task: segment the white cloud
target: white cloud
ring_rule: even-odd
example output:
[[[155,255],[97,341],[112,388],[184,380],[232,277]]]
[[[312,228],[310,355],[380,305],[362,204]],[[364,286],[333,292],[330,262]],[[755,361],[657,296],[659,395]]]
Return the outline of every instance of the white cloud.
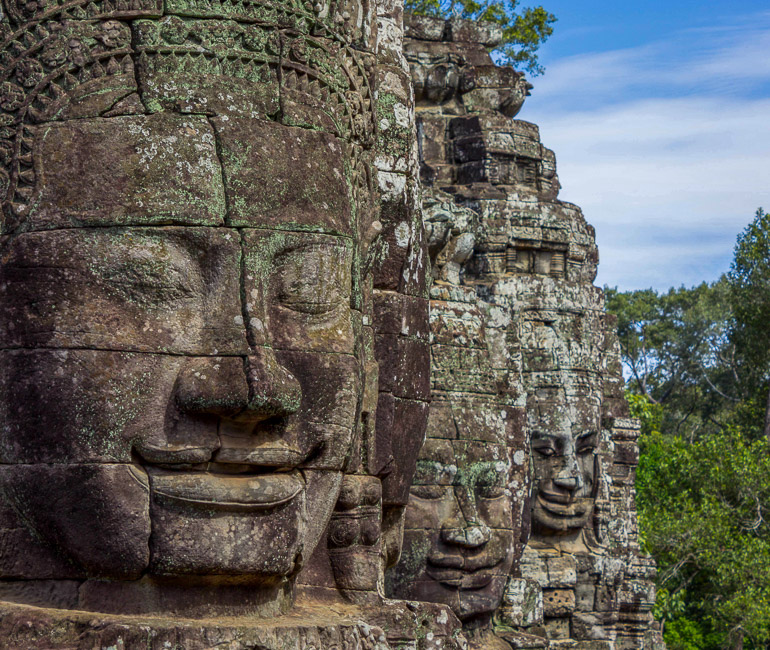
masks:
[[[596,227],[602,260],[598,281],[626,289],[653,286],[660,289],[714,279],[728,267],[735,239],[759,206],[770,207],[770,91],[770,20],[761,28],[752,28],[737,34],[732,28],[686,33],[676,46],[649,45],[633,49],[574,57],[550,64],[544,81],[539,82],[521,117],[539,123],[544,143],[556,151],[562,185],[561,198],[581,205],[589,222]],[[709,46],[687,47],[693,38],[707,36]]]

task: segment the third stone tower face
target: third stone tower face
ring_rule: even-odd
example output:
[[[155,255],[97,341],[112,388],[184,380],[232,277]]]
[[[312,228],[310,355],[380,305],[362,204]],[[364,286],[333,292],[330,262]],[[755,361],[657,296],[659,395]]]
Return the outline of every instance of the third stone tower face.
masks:
[[[654,597],[652,561],[640,555],[634,497],[638,424],[629,418],[613,321],[604,311],[603,292],[593,285],[598,259],[594,233],[578,207],[560,200],[554,153],[541,144],[537,125],[514,119],[531,88],[521,73],[494,64],[488,52],[502,37],[495,26],[461,20],[406,16],[405,51],[415,89],[424,215],[435,280],[431,293],[432,399],[427,442],[420,459],[407,512],[404,556],[388,582],[395,593],[447,603],[464,622],[470,641],[480,648],[560,646],[599,650],[655,647],[659,643],[650,612]],[[478,478],[497,461],[498,494]],[[428,498],[438,499],[438,517],[422,517]],[[435,543],[416,533],[418,524],[430,534],[435,528]],[[505,537],[510,553],[491,552]],[[501,494],[510,507],[492,504]],[[482,565],[490,575],[481,581]],[[495,577],[504,570],[507,581]]]

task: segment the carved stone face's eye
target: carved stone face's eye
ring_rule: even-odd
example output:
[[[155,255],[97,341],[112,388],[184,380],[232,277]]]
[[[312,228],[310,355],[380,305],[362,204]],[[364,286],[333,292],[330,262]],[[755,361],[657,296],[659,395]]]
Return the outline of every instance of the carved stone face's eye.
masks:
[[[457,474],[457,469],[456,465],[420,459],[417,463],[413,484],[420,487],[437,486],[442,490],[454,484]]]
[[[587,455],[592,454],[595,450],[597,445],[595,433],[591,433],[578,438],[576,445],[577,453],[581,455]]]
[[[542,456],[547,458],[555,455],[557,451],[547,444],[543,446],[535,446],[533,447],[536,452]]]
[[[350,294],[349,276],[343,272],[345,261],[345,250],[337,246],[323,246],[319,245],[300,248],[284,253],[276,258],[273,274],[274,297],[277,304],[297,312],[315,316],[323,316],[346,304]]]
[[[486,499],[495,499],[504,496],[505,492],[504,486],[498,482],[493,482],[491,483],[482,483],[477,485],[476,492],[479,497]]]
[[[114,268],[105,268],[100,274],[109,284],[110,293],[135,303],[160,306],[175,303],[193,295],[194,291],[185,275],[175,268],[165,268],[157,264],[139,262],[132,265],[125,265]]]
[[[475,492],[477,496],[486,499],[494,499],[503,496],[505,492],[505,482],[507,475],[506,468],[499,468],[495,465],[487,464],[477,476],[475,483]]]
[[[421,499],[432,500],[442,499],[446,492],[446,488],[444,486],[432,485],[416,485],[411,487],[411,494]]]

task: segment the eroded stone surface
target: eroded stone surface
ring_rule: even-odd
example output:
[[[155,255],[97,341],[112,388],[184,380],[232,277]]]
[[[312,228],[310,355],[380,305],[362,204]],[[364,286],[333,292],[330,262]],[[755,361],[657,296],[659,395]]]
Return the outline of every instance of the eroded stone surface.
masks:
[[[413,98],[402,46],[401,3],[271,1],[262,3],[80,0],[66,4],[9,2],[0,21],[3,55],[0,65],[0,470],[0,599],[0,625],[17,647],[172,646],[254,648],[458,648],[464,645],[457,620],[445,606],[384,602],[384,568],[399,555],[404,506],[426,424],[430,390],[426,243],[420,214]]]
[[[541,145],[537,126],[514,119],[531,87],[520,73],[494,65],[487,51],[502,38],[498,28],[459,19],[409,18],[404,42],[401,2],[212,2],[193,0],[76,1],[66,4],[7,2],[0,26],[4,53],[0,75],[0,591],[0,627],[16,647],[166,647],[430,649],[571,647],[610,650],[659,645],[651,623],[653,564],[639,552],[633,501],[638,425],[627,417],[617,345],[594,280],[598,258],[593,232],[577,207],[559,201],[554,153]]]
[[[471,647],[518,647],[651,648],[661,646],[651,618],[653,563],[640,555],[633,499],[638,425],[627,418],[617,342],[599,290],[593,285],[598,257],[593,231],[577,207],[560,201],[554,154],[541,144],[537,125],[513,119],[531,88],[520,73],[495,67],[485,49],[499,39],[493,28],[458,20],[407,16],[405,50],[415,88],[422,179],[427,189],[423,203],[434,278],[431,299],[432,400],[426,446],[422,449],[407,511],[404,555],[387,583],[394,593],[410,593],[450,605],[463,622]],[[521,462],[505,497],[514,507],[494,531],[481,486],[462,478],[469,464],[496,457],[505,458],[495,477],[504,484]],[[477,569],[507,527],[514,560],[500,563],[510,577],[504,588],[469,590]],[[507,438],[503,424],[495,425],[496,413],[509,416]],[[515,515],[524,503],[526,518]],[[468,444],[481,447],[469,455]]]

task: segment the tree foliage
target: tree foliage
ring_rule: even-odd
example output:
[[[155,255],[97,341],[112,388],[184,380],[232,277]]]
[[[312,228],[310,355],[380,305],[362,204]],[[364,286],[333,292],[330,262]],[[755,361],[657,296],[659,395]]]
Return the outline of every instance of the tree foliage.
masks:
[[[770,506],[770,445],[765,439],[749,440],[738,430],[730,428],[717,435],[704,436],[692,443],[681,438],[653,431],[642,438],[642,453],[637,479],[637,505],[645,549],[656,558],[659,569],[656,614],[665,622],[664,633],[670,650],[706,650],[730,647],[765,648],[770,641],[770,531],[768,517]]]
[[[727,275],[730,302],[735,318],[731,337],[736,349],[736,355],[740,367],[741,387],[753,413],[763,412],[763,434],[770,440],[770,345],[767,338],[770,327],[770,216],[761,208],[756,211],[754,220],[738,238],[730,271]]]
[[[637,479],[637,503],[642,543],[658,562],[658,597],[655,613],[664,623],[664,635],[670,650],[715,650],[727,648],[756,650],[770,646],[770,436],[767,432],[770,371],[770,217],[762,209],[738,239],[730,272],[715,283],[657,293],[652,290],[625,292],[607,290],[607,309],[616,314],[632,414],[642,420],[641,455]]]
[[[660,294],[652,289],[627,292],[607,288],[607,309],[618,316],[618,330],[623,362],[628,374],[628,384],[633,393],[643,396],[653,403],[665,406],[662,416],[665,430],[678,433],[690,439],[705,432],[713,432],[723,426],[726,413],[738,400],[736,389],[737,375],[734,348],[729,338],[732,316],[731,308],[727,299],[728,287],[725,278],[713,284],[704,283],[691,289],[682,287]]]
[[[556,17],[541,6],[519,9],[517,0],[405,0],[405,10],[410,13],[447,18],[455,16],[476,21],[489,21],[502,26],[503,36],[502,44],[491,52],[498,63],[527,71],[534,77],[544,73],[544,68],[540,65],[537,54],[539,47],[551,36]]]

